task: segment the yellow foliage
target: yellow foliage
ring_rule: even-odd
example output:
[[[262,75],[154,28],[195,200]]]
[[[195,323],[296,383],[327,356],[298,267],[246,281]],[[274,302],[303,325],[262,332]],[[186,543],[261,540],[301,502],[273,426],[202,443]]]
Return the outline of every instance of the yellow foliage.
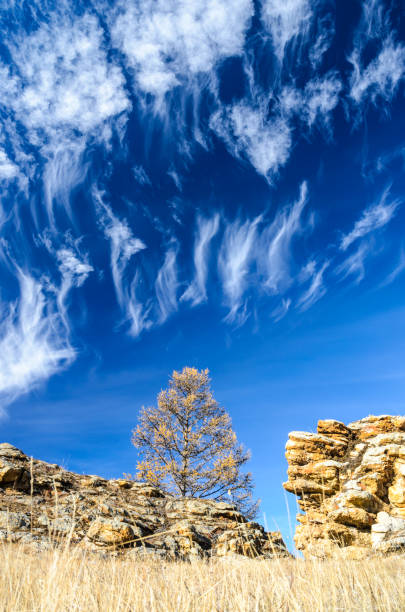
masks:
[[[159,486],[169,492],[187,496],[213,496],[217,499],[229,499],[228,490],[240,509],[245,511],[249,508],[252,486],[251,474],[242,474],[241,468],[249,458],[249,454],[238,444],[236,434],[233,430],[230,416],[214,398],[211,389],[208,369],[202,370],[192,367],[186,367],[179,371],[174,371],[169,381],[169,387],[158,394],[156,407],[141,408],[137,426],[133,431],[132,440],[142,459],[137,466],[138,478],[149,482],[155,486]]]

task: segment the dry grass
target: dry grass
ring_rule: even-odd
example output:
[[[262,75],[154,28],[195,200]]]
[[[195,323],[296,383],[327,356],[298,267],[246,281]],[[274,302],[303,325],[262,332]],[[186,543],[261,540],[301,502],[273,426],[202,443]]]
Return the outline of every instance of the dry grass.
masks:
[[[3,544],[0,548],[0,569],[1,573],[0,610],[10,612],[109,611],[200,611],[242,612],[267,610],[311,612],[336,610],[349,611],[377,610],[387,612],[405,610],[405,559],[398,557],[364,562],[343,560],[318,562],[299,560],[281,560],[265,561],[238,559],[186,562],[165,562],[124,558],[105,558],[72,550],[60,550],[38,553],[29,552],[16,545]]]

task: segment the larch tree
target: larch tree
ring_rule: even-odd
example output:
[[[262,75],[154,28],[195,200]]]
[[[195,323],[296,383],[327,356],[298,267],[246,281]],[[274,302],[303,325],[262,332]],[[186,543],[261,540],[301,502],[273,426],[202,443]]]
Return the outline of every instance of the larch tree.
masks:
[[[157,406],[141,408],[137,426],[132,433],[132,442],[137,449],[141,459],[137,465],[137,479],[145,481],[170,493],[186,497],[212,498],[221,501],[231,501],[242,512],[252,518],[257,512],[257,503],[252,500],[253,483],[251,473],[242,473],[241,469],[251,456],[237,440],[229,415],[214,398],[210,386],[209,371],[186,367],[181,371],[174,371],[169,381],[169,388],[161,391],[157,398]]]

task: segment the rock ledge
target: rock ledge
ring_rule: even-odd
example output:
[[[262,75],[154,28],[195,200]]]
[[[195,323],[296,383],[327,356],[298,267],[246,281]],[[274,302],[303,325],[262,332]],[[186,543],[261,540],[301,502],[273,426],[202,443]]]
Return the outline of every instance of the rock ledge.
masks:
[[[4,442],[0,447],[0,541],[19,542],[40,550],[68,542],[80,546],[85,550],[117,555],[156,556],[163,559],[190,558],[213,556],[242,555],[250,557],[269,558],[290,556],[279,532],[266,533],[261,525],[246,520],[231,504],[193,498],[179,499],[166,495],[160,490],[145,484],[123,479],[108,480],[92,475],[80,475],[63,469],[57,465],[32,459],[10,444]]]
[[[331,557],[341,555],[353,558],[362,558],[372,555],[405,552],[405,416],[383,416],[370,416],[347,425],[335,420],[319,420],[316,433],[291,432],[286,447],[286,456],[288,463],[288,481],[283,485],[286,490],[297,495],[300,508],[306,513],[296,516],[299,522],[295,536],[296,547],[307,557]]]

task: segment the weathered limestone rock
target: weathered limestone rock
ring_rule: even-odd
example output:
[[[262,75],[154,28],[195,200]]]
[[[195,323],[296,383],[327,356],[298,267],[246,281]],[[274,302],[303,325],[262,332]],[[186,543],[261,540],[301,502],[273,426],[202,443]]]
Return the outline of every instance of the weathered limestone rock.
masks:
[[[20,542],[40,550],[68,542],[82,547],[86,550],[113,554],[134,555],[141,558],[152,555],[161,559],[186,558],[232,555],[236,554],[262,558],[290,556],[279,533],[275,532],[266,533],[261,525],[247,521],[231,504],[192,498],[179,499],[166,495],[158,489],[149,485],[124,479],[107,480],[96,475],[80,475],[65,470],[57,465],[31,459],[18,449],[4,442],[0,447],[0,541]]]
[[[283,540],[278,532],[273,532],[266,534],[260,525],[252,522],[224,532],[218,537],[215,549],[215,555],[221,557],[230,554],[238,554],[254,558],[258,556],[264,556],[267,558],[285,556],[285,546]]]
[[[142,537],[143,533],[141,529],[135,526],[129,524],[116,518],[112,519],[97,518],[92,522],[88,531],[87,532],[87,538],[99,545],[111,544],[114,545],[123,545],[130,542],[135,539]]]
[[[298,495],[298,504],[305,514],[299,514],[295,538],[297,548],[303,551],[305,556],[325,557],[339,555],[359,559],[375,554],[405,552],[405,417],[383,415],[369,417],[346,425],[336,420],[322,420],[318,422],[317,433],[291,432],[286,447],[286,456],[288,463],[288,481],[283,485],[286,490]]]

